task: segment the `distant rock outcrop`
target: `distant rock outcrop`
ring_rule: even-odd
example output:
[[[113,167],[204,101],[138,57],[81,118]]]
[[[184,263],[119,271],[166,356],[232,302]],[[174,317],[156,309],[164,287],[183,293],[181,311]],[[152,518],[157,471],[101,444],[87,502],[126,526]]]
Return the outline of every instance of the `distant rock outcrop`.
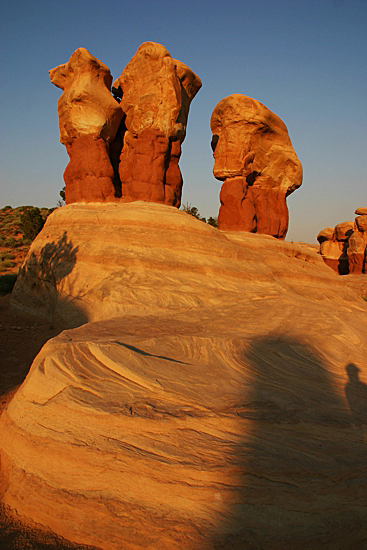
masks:
[[[79,202],[97,202],[142,200],[162,203],[179,207],[181,199],[182,177],[178,164],[185,135],[190,103],[202,85],[200,79],[183,63],[173,59],[164,47],[152,42],[143,43],[120,77],[114,84],[114,97],[111,93],[112,76],[107,66],[94,57],[84,48],[77,49],[68,62],[50,71],[51,81],[63,90],[58,106],[61,142],[66,145],[70,160],[64,175],[66,186],[66,203]]]
[[[320,244],[320,252],[326,264],[339,274],[344,275],[351,273],[358,274],[367,273],[367,208],[361,207],[354,212],[357,216],[354,221],[348,221],[336,225],[334,229],[330,227],[323,230],[318,234],[317,239]]]
[[[211,129],[213,134],[212,145],[215,161],[213,175],[218,179],[224,181],[220,196],[221,205],[218,220],[218,228],[225,230],[234,230],[268,234],[278,238],[285,238],[288,227],[288,211],[285,198],[302,184],[302,166],[294,150],[285,125],[280,118],[258,101],[240,94],[234,94],[225,98],[215,107],[211,119]]]

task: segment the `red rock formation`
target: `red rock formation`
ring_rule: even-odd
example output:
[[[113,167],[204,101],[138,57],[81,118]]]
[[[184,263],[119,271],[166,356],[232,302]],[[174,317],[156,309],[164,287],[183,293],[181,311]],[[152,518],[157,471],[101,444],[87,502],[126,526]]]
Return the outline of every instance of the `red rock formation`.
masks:
[[[214,109],[211,119],[211,128],[214,135],[212,142],[215,160],[214,174],[217,179],[224,181],[220,195],[221,205],[218,220],[218,228],[225,230],[239,230],[269,234],[284,239],[288,228],[288,211],[285,198],[302,184],[302,166],[293,148],[285,125],[280,118],[258,101],[239,94],[234,94],[222,100]]]
[[[320,252],[326,264],[328,265],[338,273],[342,275],[350,273],[367,273],[367,208],[358,208],[354,213],[359,214],[353,223],[353,221],[342,222],[333,228],[327,228],[321,231],[317,238],[320,244]]]
[[[70,158],[70,162],[65,170],[64,177],[66,185],[66,203],[85,201],[90,202],[102,202],[115,199],[114,172],[109,155],[109,144],[114,140],[123,116],[122,110],[118,103],[111,94],[112,77],[107,66],[93,56],[85,48],[79,48],[73,54],[68,62],[49,71],[52,83],[64,91],[58,103],[60,134],[60,140],[66,147]]]
[[[121,106],[126,116],[126,129],[123,147],[120,158],[119,171],[122,189],[122,198],[126,200],[144,200],[163,203],[179,207],[181,202],[182,178],[178,163],[181,153],[181,144],[185,137],[188,114],[191,101],[201,87],[201,81],[188,67],[179,61],[174,60],[164,46],[151,42],[142,44],[119,78],[114,82],[114,91],[121,99]]]
[[[61,142],[66,145],[70,160],[64,175],[66,186],[66,202],[93,202],[146,200],[180,207],[182,178],[178,164],[181,153],[181,144],[185,137],[188,114],[191,101],[201,86],[201,80],[183,63],[173,59],[163,46],[150,42],[143,44],[114,85],[115,100],[111,93],[112,78],[108,67],[102,63],[83,48],[76,50],[68,62],[50,71],[51,81],[63,90],[58,106]]]

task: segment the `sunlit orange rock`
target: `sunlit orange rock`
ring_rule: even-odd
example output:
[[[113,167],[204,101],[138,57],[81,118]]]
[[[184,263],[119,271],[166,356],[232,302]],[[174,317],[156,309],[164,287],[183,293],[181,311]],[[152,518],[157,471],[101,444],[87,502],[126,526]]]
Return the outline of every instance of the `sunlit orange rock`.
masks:
[[[120,158],[119,171],[121,182],[123,199],[153,201],[179,207],[181,202],[182,178],[178,163],[181,153],[181,144],[185,137],[190,103],[200,88],[202,83],[197,75],[181,62],[173,59],[164,46],[151,42],[142,44],[119,78],[114,83],[113,90],[117,97],[121,97],[121,106],[126,116],[125,122],[127,130],[124,136],[124,142]]]
[[[84,48],[78,48],[72,55],[68,62],[49,71],[52,83],[64,91],[58,103],[60,134],[60,141],[66,146],[70,159],[64,175],[66,186],[66,203],[85,201],[89,202],[115,200],[116,194],[114,183],[114,173],[109,154],[109,144],[114,140],[123,116],[122,110],[118,103],[111,94],[112,77],[107,66],[93,56]]]
[[[314,250],[265,235],[218,230],[171,206],[138,201],[129,203],[71,204],[53,211],[31,247],[14,296],[20,309],[28,306],[40,314],[54,305],[54,322],[63,319],[65,328],[73,326],[79,310],[78,327],[66,330],[45,345],[33,363],[30,372],[0,418],[0,499],[24,526],[33,521],[80,545],[87,544],[106,550],[180,550],[247,549],[311,550],[363,548],[367,533],[366,455],[367,395],[367,304],[328,267]]]
[[[357,209],[354,213],[358,214],[354,221],[348,221],[337,224],[334,228],[327,228],[321,231],[317,238],[320,244],[320,252],[326,264],[339,274],[343,275],[351,273],[358,274],[367,273],[367,209],[362,207]]]
[[[302,166],[294,150],[285,125],[280,118],[258,101],[240,94],[233,94],[223,99],[215,108],[211,117],[212,143],[215,161],[213,173],[216,178],[224,181],[220,197],[221,205],[218,220],[219,228],[225,230],[239,230],[269,234],[279,238],[284,238],[288,228],[288,211],[285,198],[302,184]]]

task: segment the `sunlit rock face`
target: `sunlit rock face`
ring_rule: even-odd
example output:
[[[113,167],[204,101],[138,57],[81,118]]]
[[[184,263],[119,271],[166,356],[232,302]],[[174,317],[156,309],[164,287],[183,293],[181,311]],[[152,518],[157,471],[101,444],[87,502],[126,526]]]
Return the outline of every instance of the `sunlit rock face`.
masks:
[[[66,203],[81,202],[101,202],[142,200],[162,203],[177,207],[181,205],[182,176],[178,165],[181,153],[181,144],[185,138],[188,115],[191,101],[201,87],[201,80],[185,64],[172,58],[164,46],[151,42],[142,44],[115,84],[111,93],[112,78],[109,68],[83,48],[76,50],[68,62],[50,71],[51,81],[64,91],[58,105],[61,142],[66,146],[70,159],[64,175],[66,186]]]
[[[121,106],[126,116],[125,122],[126,128],[119,166],[123,198],[133,200],[147,200],[180,207],[182,187],[182,178],[178,163],[181,153],[181,144],[185,138],[187,121],[190,104],[201,86],[201,81],[197,75],[181,62],[173,59],[165,47],[152,41],[142,44],[119,78],[115,81],[113,89],[117,97],[121,97]]]
[[[70,159],[64,175],[66,186],[66,203],[85,201],[89,202],[115,200],[114,173],[109,154],[109,145],[115,138],[124,114],[121,108],[110,92],[112,81],[112,77],[107,66],[93,56],[84,48],[79,48],[72,55],[68,62],[49,71],[52,83],[64,91],[58,102],[58,108],[60,132],[60,141],[66,146]]]
[[[218,221],[219,229],[247,231],[267,234],[284,239],[288,228],[288,211],[285,198],[302,184],[302,166],[294,150],[285,125],[280,118],[258,101],[240,94],[234,94],[225,98],[215,107],[211,119],[211,128],[213,135],[212,144],[215,160],[213,173],[216,178],[224,181],[220,196],[221,204]]]
[[[12,298],[19,309],[57,316],[67,330],[47,343],[36,358],[27,377],[0,418],[0,499],[26,526],[31,520],[80,545],[89,544],[105,550],[143,550],[284,549],[311,550],[362,548],[367,535],[366,456],[366,410],[367,304],[324,263],[317,251],[264,235],[218,230],[171,206],[140,201],[125,203],[76,203],[54,210],[32,245]]]
[[[317,239],[320,244],[320,252],[326,264],[338,273],[342,275],[351,274],[363,274],[367,273],[367,208],[361,207],[354,212],[357,216],[354,221],[343,222],[335,226],[335,228],[327,228],[323,230],[318,234]]]

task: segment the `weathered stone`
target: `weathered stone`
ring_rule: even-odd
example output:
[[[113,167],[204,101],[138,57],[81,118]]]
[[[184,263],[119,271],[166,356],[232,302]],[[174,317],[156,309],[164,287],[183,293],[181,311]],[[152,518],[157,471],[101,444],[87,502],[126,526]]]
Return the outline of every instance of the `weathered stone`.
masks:
[[[334,236],[334,227],[328,227],[319,232],[317,239],[320,244],[325,241],[330,240],[332,240]]]
[[[358,215],[367,215],[367,207],[360,207],[356,209],[355,214]]]
[[[360,215],[356,217],[355,222],[351,221],[347,221],[336,225],[335,228],[327,228],[323,230],[318,234],[317,239],[320,244],[320,252],[326,264],[338,273],[342,275],[349,274],[367,273],[367,215]],[[364,209],[357,209],[359,211]]]
[[[355,228],[355,225],[353,221],[347,221],[336,225],[334,231],[336,240],[341,241],[347,241],[353,232]]]
[[[32,364],[30,373],[0,418],[1,500],[19,518],[36,522],[79,545],[88,544],[107,550],[199,550],[255,548],[311,550],[363,548],[367,534],[366,457],[366,378],[363,372],[367,354],[367,304],[337,277],[314,251],[264,235],[214,229],[179,210],[160,204],[134,202],[127,204],[73,204],[54,211],[33,243],[29,255],[36,260],[23,287],[24,301],[32,292],[32,283],[46,279],[55,286],[56,310],[70,324],[68,306],[83,312],[81,327],[63,332],[46,344]]]
[[[215,161],[213,173],[216,178],[225,181],[218,220],[219,228],[225,230],[241,230],[268,234],[280,238],[284,238],[288,228],[288,211],[285,198],[302,184],[302,166],[294,150],[285,125],[280,118],[258,101],[239,94],[234,94],[222,100],[215,108],[211,117],[212,143]]]
[[[358,231],[362,233],[366,233],[365,237],[367,238],[367,215],[358,215],[355,220],[357,227]]]
[[[356,231],[350,237],[348,242],[349,244],[348,251],[349,269],[350,273],[366,273],[366,261],[367,241],[360,233]]]
[[[96,202],[144,200],[163,203],[179,207],[182,193],[182,176],[178,165],[181,152],[181,144],[185,138],[188,115],[191,101],[201,86],[201,80],[182,62],[172,59],[168,51],[161,45],[150,42],[143,44],[114,85],[115,99],[110,92],[112,79],[109,68],[83,48],[76,50],[68,62],[50,71],[52,83],[64,90],[59,102],[60,139],[66,146],[71,160],[64,174],[66,186],[66,203],[79,202]]]
[[[125,122],[127,130],[124,136],[124,143],[120,158],[119,171],[123,200],[144,200],[163,203],[179,207],[181,202],[182,178],[178,163],[181,152],[181,144],[185,137],[188,114],[191,101],[201,87],[201,81],[186,65],[173,59],[164,46],[151,42],[142,44],[119,78],[115,81],[113,89],[117,97],[121,97],[121,106],[126,116]]]
[[[66,202],[87,201],[87,202],[115,200],[114,173],[109,155],[108,146],[116,137],[123,115],[121,108],[110,92],[112,81],[112,77],[107,66],[93,56],[84,48],[78,48],[72,55],[69,62],[50,70],[50,75],[52,83],[64,91],[58,103],[60,134],[60,140],[67,148],[70,160],[64,175],[66,186]]]

